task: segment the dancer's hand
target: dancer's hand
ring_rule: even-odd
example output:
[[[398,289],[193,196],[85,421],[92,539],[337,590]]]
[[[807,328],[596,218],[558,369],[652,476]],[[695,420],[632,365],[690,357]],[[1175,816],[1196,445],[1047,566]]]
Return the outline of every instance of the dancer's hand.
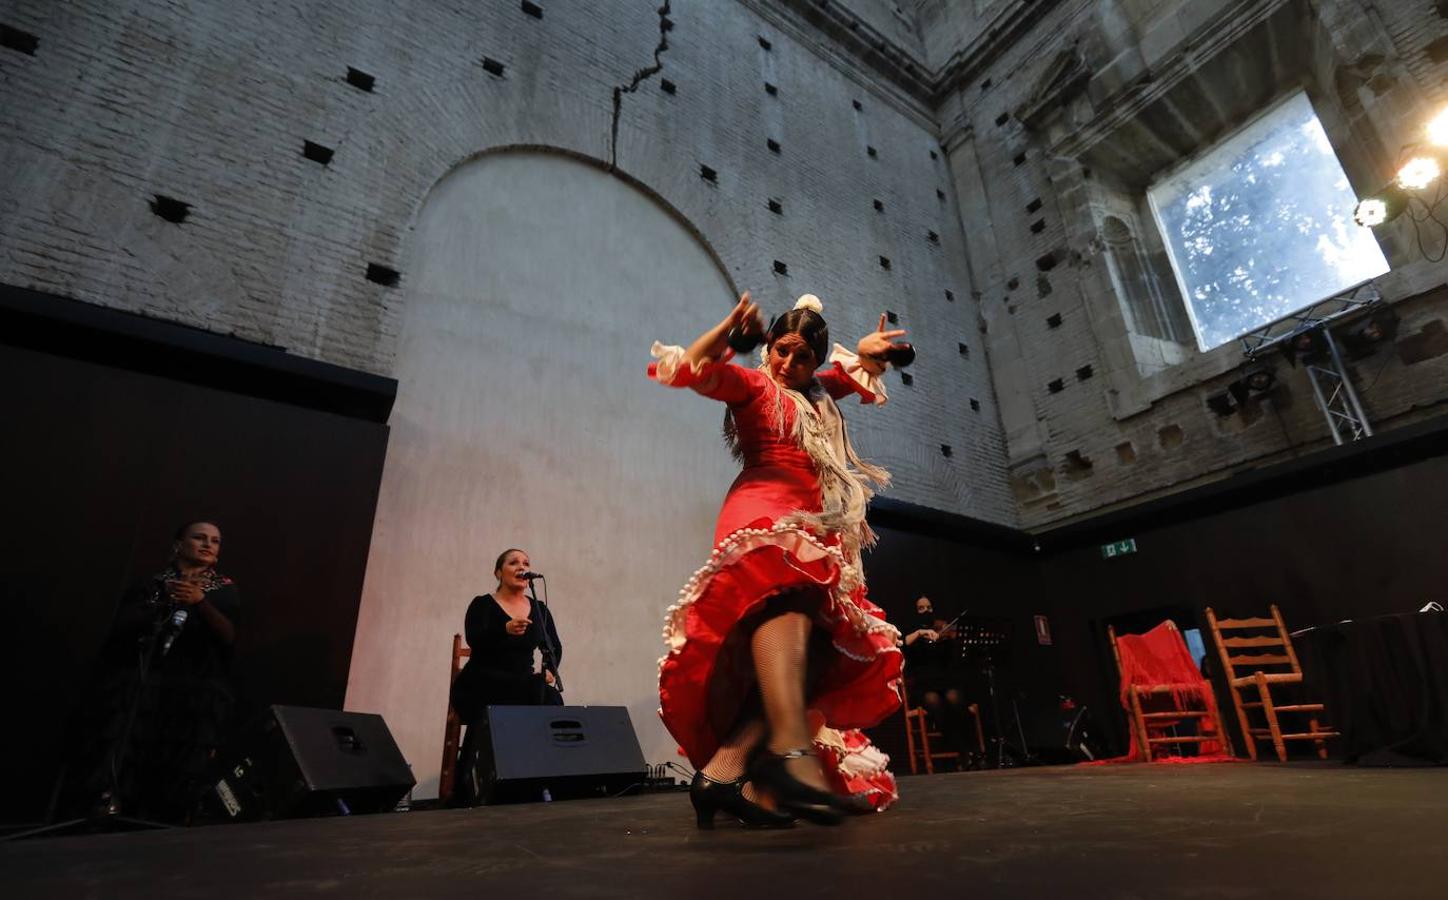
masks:
[[[741,296],[739,301],[727,317],[711,331],[712,341],[708,349],[708,358],[717,359],[723,356],[728,346],[727,341],[730,331],[736,328],[742,333],[748,335],[760,335],[764,328],[760,307],[750,299],[750,294],[747,290]]]
[[[525,634],[531,624],[531,620],[526,618],[515,618],[508,621],[505,626],[505,631],[509,634],[515,636],[520,636]]]
[[[885,370],[885,355],[895,344],[895,339],[908,333],[903,329],[886,330],[887,316],[882,313],[877,330],[861,338],[857,345],[857,353],[864,367],[873,374],[879,374]]]
[[[763,331],[762,317],[758,306],[750,300],[750,293],[746,291],[732,310],[721,322],[695,340],[686,351],[683,363],[695,368],[706,362],[716,361],[723,357],[728,349],[728,336],[731,329],[737,326],[746,334],[757,334]],[[717,374],[711,374],[705,381],[692,385],[694,391],[705,392],[711,390],[717,381]]]

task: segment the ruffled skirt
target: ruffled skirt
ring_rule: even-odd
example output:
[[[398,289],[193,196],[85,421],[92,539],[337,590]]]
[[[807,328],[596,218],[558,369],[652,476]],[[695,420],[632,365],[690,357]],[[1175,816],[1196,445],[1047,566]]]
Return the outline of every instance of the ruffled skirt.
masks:
[[[902,657],[897,646],[898,632],[884,620],[884,612],[867,600],[861,576],[830,538],[822,539],[800,527],[761,519],[721,540],[708,562],[692,576],[669,612],[664,631],[669,653],[660,661],[660,714],[666,726],[694,767],[703,767],[738,724],[756,692],[748,639],[754,625],[769,613],[771,603],[787,602],[810,613],[816,625],[811,643],[808,704],[833,730],[871,728],[898,707]]]

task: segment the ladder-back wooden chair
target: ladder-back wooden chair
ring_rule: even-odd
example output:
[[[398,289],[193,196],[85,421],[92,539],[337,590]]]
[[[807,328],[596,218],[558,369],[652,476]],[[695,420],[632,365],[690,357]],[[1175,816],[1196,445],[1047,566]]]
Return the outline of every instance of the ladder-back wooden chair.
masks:
[[[1219,619],[1211,608],[1205,609],[1209,625],[1219,652],[1249,756],[1253,761],[1257,759],[1256,742],[1270,739],[1280,762],[1287,760],[1285,741],[1314,741],[1319,758],[1327,759],[1326,738],[1340,736],[1319,720],[1325,711],[1323,704],[1311,702],[1275,703],[1271,692],[1273,685],[1302,684],[1301,669],[1288,631],[1277,606],[1272,604],[1270,618]],[[1308,715],[1308,730],[1283,733],[1279,713],[1304,714]],[[1260,710],[1265,720],[1262,726],[1251,725],[1248,710]],[[1242,695],[1243,690],[1255,691],[1256,700],[1245,700]],[[1240,653],[1243,649],[1261,652]]]
[[[454,634],[452,641],[449,687],[449,697],[446,710],[444,740],[439,781],[439,799],[445,803],[450,799],[453,789],[458,759],[460,735],[462,723],[452,705],[450,697],[451,686],[456,679],[464,660],[470,657],[470,648],[463,645],[462,634]]]
[[[1164,745],[1196,744],[1206,753],[1208,744],[1217,744],[1224,755],[1231,755],[1231,746],[1216,704],[1211,684],[1198,672],[1177,626],[1168,620],[1144,635],[1117,635],[1114,626],[1108,626],[1108,635],[1122,686],[1122,701],[1128,713],[1132,743],[1147,763],[1153,760],[1154,748]],[[1197,734],[1177,735],[1174,728],[1190,719],[1198,722]],[[1123,654],[1121,644],[1129,640],[1128,653]],[[1214,729],[1216,734],[1205,734],[1208,728]]]
[[[939,751],[931,749],[931,740],[944,741],[943,733],[931,727],[928,720],[928,710],[923,706],[911,707],[903,682],[901,688],[902,708],[904,712],[908,758],[911,774],[918,774],[922,767],[927,774],[934,774],[934,760],[955,759],[959,768],[961,754],[957,751]],[[974,729],[981,758],[985,756],[985,746],[978,704],[971,703],[966,708],[973,721]]]

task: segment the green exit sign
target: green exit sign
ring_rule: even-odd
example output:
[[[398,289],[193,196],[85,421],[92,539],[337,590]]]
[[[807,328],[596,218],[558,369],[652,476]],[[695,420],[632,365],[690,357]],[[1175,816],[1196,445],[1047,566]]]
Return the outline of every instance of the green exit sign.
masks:
[[[1102,545],[1101,549],[1103,558],[1109,559],[1116,557],[1135,553],[1138,549],[1134,539],[1129,538],[1116,542]]]

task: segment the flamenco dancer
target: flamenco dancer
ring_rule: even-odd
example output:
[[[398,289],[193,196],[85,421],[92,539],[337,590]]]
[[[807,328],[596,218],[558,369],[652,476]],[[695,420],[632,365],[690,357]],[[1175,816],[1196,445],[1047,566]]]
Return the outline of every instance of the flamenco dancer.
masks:
[[[663,385],[691,390],[726,404],[725,434],[742,466],[718,514],[712,558],[685,585],[664,626],[668,652],[660,664],[661,718],[697,770],[690,792],[699,828],[709,828],[720,810],[751,827],[786,827],[797,817],[819,824],[840,824],[844,815],[882,808],[897,797],[883,756],[857,730],[876,724],[898,707],[901,664],[897,631],[866,598],[860,553],[874,538],[865,521],[866,503],[889,475],[856,456],[835,400],[857,395],[863,404],[884,404],[885,354],[909,349],[893,340],[906,332],[880,329],[859,340],[856,353],[830,343],[821,303],[809,294],[765,330],[759,310],[746,292],[729,315],[686,348],[654,344],[650,376]],[[730,331],[767,347],[758,369],[731,364]],[[774,810],[755,801],[771,797]]]

